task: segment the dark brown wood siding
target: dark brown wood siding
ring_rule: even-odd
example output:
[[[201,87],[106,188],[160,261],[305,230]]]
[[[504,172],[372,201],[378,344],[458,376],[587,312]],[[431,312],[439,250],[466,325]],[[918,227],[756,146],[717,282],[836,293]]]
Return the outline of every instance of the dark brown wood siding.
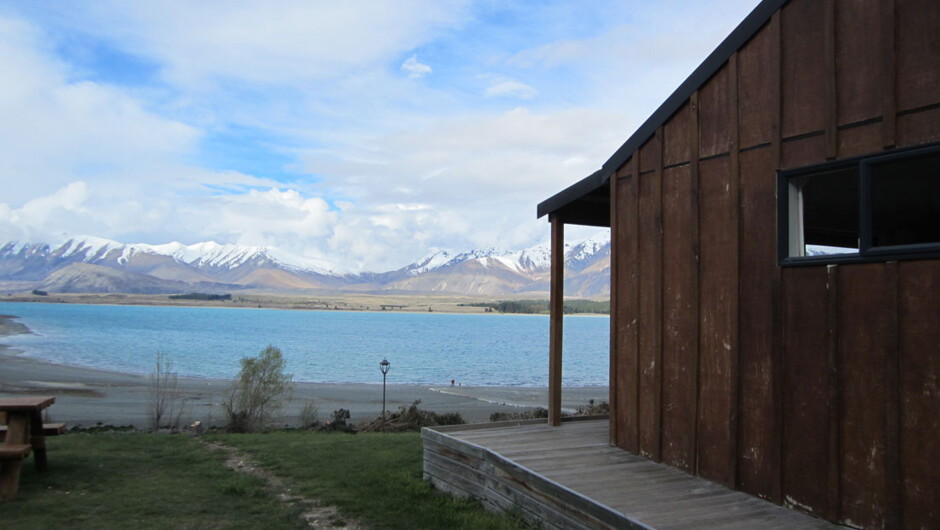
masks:
[[[666,170],[663,185],[664,211],[663,275],[664,279],[663,308],[664,321],[663,352],[663,381],[662,456],[663,462],[687,471],[694,471],[695,461],[697,354],[698,297],[697,286],[697,256],[693,253],[694,246],[690,240],[692,236],[692,225],[698,223],[690,179],[689,165]]]
[[[614,440],[619,446],[710,479],[834,521],[872,528],[940,528],[940,511],[935,506],[940,483],[940,391],[937,385],[940,341],[940,260],[781,268],[776,259],[776,172],[781,170],[940,141],[940,3],[933,0],[791,0],[620,167],[611,189],[616,202],[612,217],[615,259],[612,356],[617,368],[612,385]]]
[[[639,232],[638,216],[639,210],[638,170],[637,157],[634,156],[617,175],[612,184],[618,210],[612,221],[612,244],[619,249],[615,260],[618,268],[617,274],[612,271],[612,276],[617,278],[617,292],[612,294],[612,312],[619,316],[612,319],[615,337],[612,343],[616,349],[611,352],[612,362],[618,369],[611,384],[614,389],[612,407],[622,413],[611,415],[614,444],[635,453],[639,453],[639,358],[638,354],[639,306],[639,238],[634,236]]]
[[[638,187],[639,191],[638,204],[639,279],[638,326],[639,395],[638,399],[639,453],[656,461],[660,461],[660,453],[662,378],[662,225],[662,194],[661,133],[640,150]]]
[[[924,528],[937,527],[940,520],[940,509],[937,502],[937,493],[940,489],[940,459],[931,456],[940,454],[940,383],[940,355],[940,327],[937,316],[940,312],[940,296],[925,296],[925,293],[940,293],[940,268],[930,262],[899,263],[899,359],[900,427],[901,509],[905,526],[911,528]]]

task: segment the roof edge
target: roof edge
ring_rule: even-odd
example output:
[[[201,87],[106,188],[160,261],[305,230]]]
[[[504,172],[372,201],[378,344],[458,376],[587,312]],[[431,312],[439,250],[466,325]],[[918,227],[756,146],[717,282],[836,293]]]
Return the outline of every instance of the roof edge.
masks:
[[[665,101],[607,161],[602,165],[602,169],[608,176],[621,167],[639,147],[655,134],[656,129],[662,125],[678,111],[697,89],[702,86],[730,59],[731,55],[746,44],[789,0],[763,0],[745,18]]]
[[[537,211],[537,219],[553,212],[607,183],[611,177],[630,157],[644,143],[656,133],[654,132],[679,110],[691,96],[693,92],[703,85],[727,62],[731,55],[749,41],[770,20],[773,15],[787,4],[790,0],[763,0],[745,18],[691,74],[597,171],[538,204]]]
[[[555,211],[572,202],[578,198],[599,188],[607,184],[610,175],[605,175],[602,169],[595,172],[538,204],[537,211],[537,218],[540,218]]]

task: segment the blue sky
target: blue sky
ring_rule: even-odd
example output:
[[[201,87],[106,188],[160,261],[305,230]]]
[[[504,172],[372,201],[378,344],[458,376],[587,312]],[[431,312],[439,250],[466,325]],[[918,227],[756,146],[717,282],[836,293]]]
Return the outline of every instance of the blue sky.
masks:
[[[758,0],[535,2],[401,0],[333,2],[305,1],[0,1],[0,240],[53,241],[83,233],[132,243],[216,242],[268,246],[347,269],[380,271],[400,267],[438,249],[523,248],[547,241],[547,221],[534,218],[537,203],[596,170],[754,7]],[[568,239],[590,236],[590,230],[571,228]]]

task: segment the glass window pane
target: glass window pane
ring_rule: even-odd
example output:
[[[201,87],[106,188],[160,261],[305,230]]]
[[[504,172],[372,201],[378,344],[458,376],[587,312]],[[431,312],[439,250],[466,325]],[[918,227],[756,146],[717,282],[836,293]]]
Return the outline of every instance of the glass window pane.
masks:
[[[800,224],[804,256],[850,253],[857,253],[859,248],[859,186],[857,169],[853,167],[824,172],[802,177],[797,180],[800,204],[796,214],[802,216]]]
[[[874,247],[883,246],[910,245],[932,243],[940,243],[940,153],[936,152],[900,160],[890,160],[871,165],[870,169],[872,197],[872,243]]]

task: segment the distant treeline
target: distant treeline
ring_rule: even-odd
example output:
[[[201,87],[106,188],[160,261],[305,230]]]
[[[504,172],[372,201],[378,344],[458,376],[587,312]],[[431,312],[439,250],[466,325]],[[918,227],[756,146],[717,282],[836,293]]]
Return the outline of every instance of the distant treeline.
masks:
[[[506,301],[459,304],[463,306],[484,307],[489,311],[496,311],[502,313],[513,313],[532,314],[549,313],[549,300],[509,300]],[[610,314],[610,301],[577,300],[564,300],[563,309],[564,314],[590,313],[595,314]]]
[[[189,300],[212,301],[231,301],[232,297],[231,294],[223,294],[191,293],[190,294],[170,295],[168,299],[175,300]]]

